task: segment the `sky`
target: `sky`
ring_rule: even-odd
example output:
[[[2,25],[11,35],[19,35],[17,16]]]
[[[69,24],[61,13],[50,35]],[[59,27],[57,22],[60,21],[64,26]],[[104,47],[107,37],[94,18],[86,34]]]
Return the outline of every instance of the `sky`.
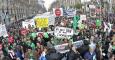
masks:
[[[46,9],[47,11],[49,9],[52,3],[56,1],[57,0],[38,0],[38,1],[40,5],[44,5],[44,6]],[[44,1],[44,4],[40,2],[40,1]]]

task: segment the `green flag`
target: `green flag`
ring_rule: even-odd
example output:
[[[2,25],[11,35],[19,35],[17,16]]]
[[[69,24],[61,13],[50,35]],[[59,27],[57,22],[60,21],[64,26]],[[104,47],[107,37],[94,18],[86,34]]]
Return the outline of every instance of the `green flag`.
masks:
[[[74,16],[73,24],[73,28],[76,32],[76,27],[78,27],[78,22],[80,18],[79,16]]]
[[[34,39],[37,35],[34,31],[32,34],[31,32],[31,35]]]
[[[101,22],[102,24],[101,20],[97,19],[96,22],[96,26],[101,26]]]
[[[32,49],[35,49],[35,45],[36,44],[32,43],[31,44]]]
[[[47,31],[46,33],[45,31],[44,36],[45,38],[49,38]]]

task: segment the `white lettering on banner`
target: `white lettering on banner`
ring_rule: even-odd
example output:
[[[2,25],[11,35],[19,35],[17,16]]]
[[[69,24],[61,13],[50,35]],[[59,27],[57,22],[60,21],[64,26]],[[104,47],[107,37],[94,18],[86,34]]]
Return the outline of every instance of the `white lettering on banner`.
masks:
[[[8,36],[5,24],[4,25],[0,25],[0,37],[3,36],[3,37],[7,37]]]
[[[73,35],[73,30],[70,28],[60,27],[56,27],[54,33],[55,36],[59,38],[63,38],[68,37]]]

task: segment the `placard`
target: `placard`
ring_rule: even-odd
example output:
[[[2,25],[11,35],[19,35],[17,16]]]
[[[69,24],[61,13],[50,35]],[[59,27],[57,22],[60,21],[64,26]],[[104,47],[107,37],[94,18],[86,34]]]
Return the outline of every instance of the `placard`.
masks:
[[[76,14],[76,10],[74,9],[67,9],[69,10],[64,10],[65,14],[65,16],[70,17],[74,17]]]
[[[77,48],[81,47],[84,43],[81,39],[80,41],[73,42],[73,46]]]
[[[70,49],[68,45],[68,43],[63,44],[54,46],[57,51],[61,53],[65,53],[69,51],[70,51]],[[73,42],[72,46],[73,44],[73,47],[78,48],[82,46],[83,44],[84,46],[84,44],[83,40],[78,40],[80,41]]]
[[[35,19],[36,25],[37,28],[41,28],[48,27],[48,18],[37,18]]]
[[[48,25],[54,25],[55,23],[55,16],[52,15],[48,17],[48,21],[49,21]]]
[[[73,29],[69,28],[61,27],[56,27],[54,33],[55,36],[59,38],[68,38],[68,37],[73,35]]]
[[[87,20],[86,17],[86,15],[80,15],[80,20]]]
[[[69,51],[68,43],[65,44],[59,45],[54,46],[56,47],[55,48],[58,52],[63,53],[65,53]]]
[[[25,28],[29,28],[29,24],[31,27],[35,27],[35,23],[33,19],[28,19],[30,20],[22,21],[22,27]]]
[[[53,12],[56,17],[63,16],[63,9],[61,8],[55,8],[54,7]]]
[[[0,37],[3,36],[3,37],[7,37],[8,36],[5,24],[4,25],[0,25]]]

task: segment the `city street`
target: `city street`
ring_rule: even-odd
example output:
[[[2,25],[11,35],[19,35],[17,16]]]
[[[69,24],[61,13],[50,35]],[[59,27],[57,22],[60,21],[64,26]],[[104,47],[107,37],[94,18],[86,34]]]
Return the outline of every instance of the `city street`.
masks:
[[[115,60],[115,0],[0,0],[0,60]]]

